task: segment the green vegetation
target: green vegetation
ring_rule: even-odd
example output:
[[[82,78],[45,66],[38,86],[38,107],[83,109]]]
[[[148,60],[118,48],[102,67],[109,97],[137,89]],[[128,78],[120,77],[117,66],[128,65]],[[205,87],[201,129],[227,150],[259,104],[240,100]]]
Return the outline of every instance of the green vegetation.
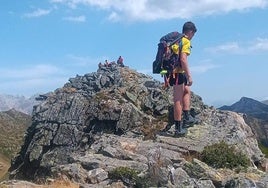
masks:
[[[14,110],[10,110],[5,112],[0,112],[0,162],[1,166],[0,171],[0,181],[6,179],[7,179],[8,174],[6,173],[8,168],[9,168],[11,159],[18,153],[20,149],[22,144],[23,144],[24,134],[27,128],[31,123],[31,116]]]
[[[139,177],[138,174],[140,173],[135,170],[128,167],[118,167],[116,168],[110,172],[109,173],[109,178],[113,180],[120,180],[126,185],[129,187],[140,188],[145,188],[151,186],[152,186],[152,184],[148,178],[144,177]]]
[[[27,128],[31,123],[31,116],[18,112],[14,110],[9,110],[11,111],[4,112],[0,112],[0,154],[2,154],[9,159],[13,158],[20,149],[21,145],[22,145],[23,141],[24,134]]]
[[[201,160],[211,166],[215,168],[228,168],[233,169],[237,167],[248,167],[250,163],[250,162],[246,155],[239,152],[235,151],[235,147],[227,145],[225,142],[221,141],[222,142],[218,143],[208,146],[206,146],[201,154]]]
[[[268,158],[268,147],[263,144],[260,142],[259,141],[258,145],[263,154],[265,154],[265,157]]]

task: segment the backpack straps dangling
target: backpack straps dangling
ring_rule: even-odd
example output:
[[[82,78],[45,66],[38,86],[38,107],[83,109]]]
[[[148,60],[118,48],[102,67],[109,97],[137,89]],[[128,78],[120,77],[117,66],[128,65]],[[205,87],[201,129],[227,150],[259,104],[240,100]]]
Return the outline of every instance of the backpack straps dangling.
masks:
[[[169,82],[170,80],[170,76],[164,75],[164,88],[166,88],[170,86]]]

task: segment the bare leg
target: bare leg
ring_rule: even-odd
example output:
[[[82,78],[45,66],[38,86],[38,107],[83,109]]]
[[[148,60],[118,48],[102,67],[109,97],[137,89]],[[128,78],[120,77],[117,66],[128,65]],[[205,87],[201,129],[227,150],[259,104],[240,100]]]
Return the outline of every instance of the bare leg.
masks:
[[[174,85],[173,88],[174,107],[174,120],[177,121],[181,121],[182,117],[183,102],[184,88],[184,84],[179,84],[181,85]]]
[[[174,136],[182,136],[186,134],[187,130],[183,128],[182,119],[183,100],[185,89],[184,84],[179,84],[181,85],[175,85],[173,86],[174,104],[174,118],[175,128],[175,132]]]
[[[184,88],[183,101],[183,108],[181,108],[185,111],[189,111],[190,109],[190,103],[191,95],[190,88],[189,86],[185,86]]]

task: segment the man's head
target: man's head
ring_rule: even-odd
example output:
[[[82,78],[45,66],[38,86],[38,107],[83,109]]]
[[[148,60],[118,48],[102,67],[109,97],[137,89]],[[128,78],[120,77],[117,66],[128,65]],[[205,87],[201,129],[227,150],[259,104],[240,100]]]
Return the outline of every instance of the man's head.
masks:
[[[195,26],[195,24],[190,21],[189,21],[185,23],[184,23],[182,31],[185,35],[187,35],[189,39],[191,39],[197,30]]]

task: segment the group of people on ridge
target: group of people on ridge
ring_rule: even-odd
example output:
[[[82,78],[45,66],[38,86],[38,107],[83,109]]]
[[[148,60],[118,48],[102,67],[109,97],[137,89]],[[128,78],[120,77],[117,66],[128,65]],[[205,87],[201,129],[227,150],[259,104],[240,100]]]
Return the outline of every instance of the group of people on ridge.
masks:
[[[116,64],[115,62],[115,61],[110,62],[106,59],[103,65],[100,61],[98,65],[99,67],[99,68],[103,66],[106,67],[111,67],[113,65],[117,65],[115,64],[119,65],[117,66],[124,67],[123,59],[122,56],[118,56],[120,57],[118,58]]]

